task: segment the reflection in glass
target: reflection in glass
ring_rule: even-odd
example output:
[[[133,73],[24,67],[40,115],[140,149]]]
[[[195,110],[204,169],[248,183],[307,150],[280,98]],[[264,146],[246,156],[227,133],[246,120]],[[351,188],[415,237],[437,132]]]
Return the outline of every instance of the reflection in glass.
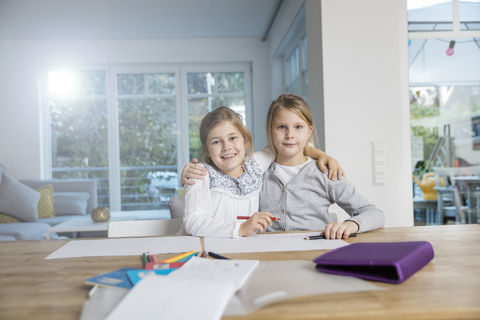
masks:
[[[212,86],[214,85],[214,81],[211,73],[187,73],[188,90],[188,94],[207,94],[212,92]]]
[[[145,78],[144,74],[119,74],[117,77],[117,86],[119,95],[136,95],[145,94]]]
[[[50,95],[49,99],[50,113],[52,161],[52,178],[57,179],[97,179],[98,201],[100,206],[109,206],[108,154],[107,127],[106,82],[106,71],[88,71],[61,73],[53,70],[53,76],[49,76],[49,87]],[[60,94],[62,86],[58,84],[56,77],[67,79],[74,79],[72,88]]]
[[[444,127],[448,124],[451,137],[453,142],[452,151],[455,160],[477,165],[480,161],[480,85],[459,85],[455,86],[410,86],[411,116],[411,123],[412,131],[415,137],[422,137],[423,153],[416,156],[418,161],[427,161],[433,152],[438,137],[444,135]],[[436,163],[434,164],[441,167],[444,163]]]
[[[171,119],[176,119],[176,103],[175,98],[158,98],[154,99],[118,99],[119,123],[121,182],[121,193],[122,211],[139,210],[168,209],[168,198],[174,195],[178,184],[177,175],[176,121]]]
[[[163,73],[161,74],[147,74],[148,88],[148,94],[175,94],[175,88],[176,84],[175,73]]]
[[[198,158],[201,162],[201,144],[199,136],[199,130],[202,119],[209,112],[221,106],[226,106],[234,110],[242,116],[244,123],[246,123],[245,98],[245,81],[243,72],[218,72],[214,73],[187,73],[188,97],[188,114],[189,136],[189,146],[190,158]]]
[[[201,98],[189,97],[188,100],[188,108],[189,138],[189,143],[190,159],[196,158],[201,162],[201,144],[199,132],[200,125],[203,118],[209,111],[214,110],[209,108],[209,98]]]
[[[106,80],[106,71],[81,71],[83,72],[78,72],[78,76],[79,94],[87,96],[100,95],[106,95],[107,91]]]
[[[220,73],[217,75],[218,83],[218,93],[243,93],[244,89],[244,78],[242,73]]]

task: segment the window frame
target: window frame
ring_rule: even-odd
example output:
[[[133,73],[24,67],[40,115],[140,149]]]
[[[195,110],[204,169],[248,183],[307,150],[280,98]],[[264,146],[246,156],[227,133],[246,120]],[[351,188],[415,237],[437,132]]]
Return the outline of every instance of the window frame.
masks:
[[[120,144],[119,138],[117,76],[118,74],[133,73],[175,73],[176,81],[176,90],[175,94],[176,102],[177,148],[177,172],[181,173],[181,169],[189,161],[188,108],[187,73],[192,72],[244,72],[245,113],[247,126],[253,134],[253,120],[251,63],[227,63],[223,64],[200,63],[190,64],[136,64],[114,65],[87,65],[83,66],[47,65],[41,66],[39,78],[40,104],[40,114],[41,132],[40,136],[41,162],[41,179],[52,179],[52,155],[51,124],[48,85],[48,71],[77,71],[100,70],[106,71],[107,87],[107,94],[106,99],[107,109],[108,158],[110,206],[111,211],[121,211]]]
[[[303,45],[307,40],[307,36],[305,31],[302,35],[295,39],[295,42],[292,41],[291,48],[288,55],[285,55],[284,60],[284,68],[285,72],[284,83],[284,92],[292,93],[288,91],[294,83],[299,82],[299,94],[297,94],[307,100],[307,97],[304,97],[304,92],[306,92],[303,87],[304,85],[304,78],[306,75],[308,69],[306,66],[306,61],[304,61],[306,57],[306,51]],[[288,84],[289,77],[291,77],[292,69],[289,73],[289,69],[288,64],[292,65],[291,58],[294,54],[296,50],[298,50],[297,54],[298,58],[298,62],[296,66],[298,77],[294,79]]]
[[[251,63],[230,63],[228,64],[190,64],[182,65],[181,70],[181,77],[184,87],[187,88],[187,74],[190,73],[217,72],[244,72],[245,100],[245,113],[246,117],[245,121],[250,132],[255,136],[254,132],[253,121],[252,92],[251,67]],[[182,94],[182,99],[181,103],[182,107],[182,111],[184,114],[182,125],[182,132],[186,132],[187,134],[182,135],[184,148],[183,151],[183,158],[186,163],[190,161],[189,148],[189,141],[188,130],[189,126],[188,119],[188,93],[185,89],[185,94]]]
[[[408,39],[428,39],[459,38],[476,38],[480,37],[480,30],[461,30],[460,25],[460,7],[459,0],[452,0],[453,12],[453,21],[453,31],[437,31],[433,30],[429,31],[408,31]]]

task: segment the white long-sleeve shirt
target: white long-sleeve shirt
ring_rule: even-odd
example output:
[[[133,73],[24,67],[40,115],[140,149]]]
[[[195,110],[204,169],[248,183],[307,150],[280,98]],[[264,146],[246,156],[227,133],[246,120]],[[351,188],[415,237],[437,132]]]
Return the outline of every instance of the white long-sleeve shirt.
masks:
[[[247,220],[237,220],[236,216],[250,216],[257,212],[259,207],[259,194],[263,179],[263,174],[274,160],[273,154],[265,149],[255,153],[243,166],[245,172],[236,179],[224,174],[212,166],[201,164],[207,168],[207,176],[202,180],[196,180],[194,185],[185,186],[185,209],[183,221],[186,232],[194,236],[215,237],[238,237],[239,226]]]

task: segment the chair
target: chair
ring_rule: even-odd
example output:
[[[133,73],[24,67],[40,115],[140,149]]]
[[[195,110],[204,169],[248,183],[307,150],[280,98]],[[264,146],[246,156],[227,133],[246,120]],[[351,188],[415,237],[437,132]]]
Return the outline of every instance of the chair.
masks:
[[[454,191],[455,206],[462,223],[478,223],[478,220],[480,212],[480,166],[471,166],[469,170],[461,175],[455,175],[451,174],[451,178]]]
[[[114,221],[109,223],[108,232],[108,237],[125,237],[148,236],[155,236],[174,235],[178,234],[181,229],[183,221],[182,219],[171,219],[169,220],[148,220],[126,221]]]
[[[477,174],[480,174],[480,166],[471,166],[467,167],[449,167],[441,168],[437,167],[433,168],[435,175],[436,187],[434,188],[438,194],[438,212],[440,220],[442,223],[445,216],[454,216],[457,222],[460,220],[462,224],[466,222],[466,216],[465,211],[467,208],[463,203],[455,178],[459,176],[469,176]],[[442,188],[441,184],[441,179],[443,179],[444,185]]]
[[[169,200],[168,204],[172,220],[173,219],[182,219],[184,214],[185,202],[185,197],[172,196]]]

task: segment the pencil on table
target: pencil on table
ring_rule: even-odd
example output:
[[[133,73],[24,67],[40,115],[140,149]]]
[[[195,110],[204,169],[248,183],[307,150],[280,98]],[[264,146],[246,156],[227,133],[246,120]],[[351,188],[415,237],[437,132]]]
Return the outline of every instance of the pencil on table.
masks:
[[[148,261],[147,257],[145,253],[142,254],[142,258],[144,265],[145,266],[148,262]]]
[[[177,261],[178,262],[185,262],[187,261],[194,256],[196,256],[200,253],[199,252],[195,252]]]
[[[190,252],[183,253],[181,254],[162,261],[161,262],[161,263],[165,263],[178,262],[179,260],[184,258],[194,253],[199,252],[197,251],[188,251]]]

